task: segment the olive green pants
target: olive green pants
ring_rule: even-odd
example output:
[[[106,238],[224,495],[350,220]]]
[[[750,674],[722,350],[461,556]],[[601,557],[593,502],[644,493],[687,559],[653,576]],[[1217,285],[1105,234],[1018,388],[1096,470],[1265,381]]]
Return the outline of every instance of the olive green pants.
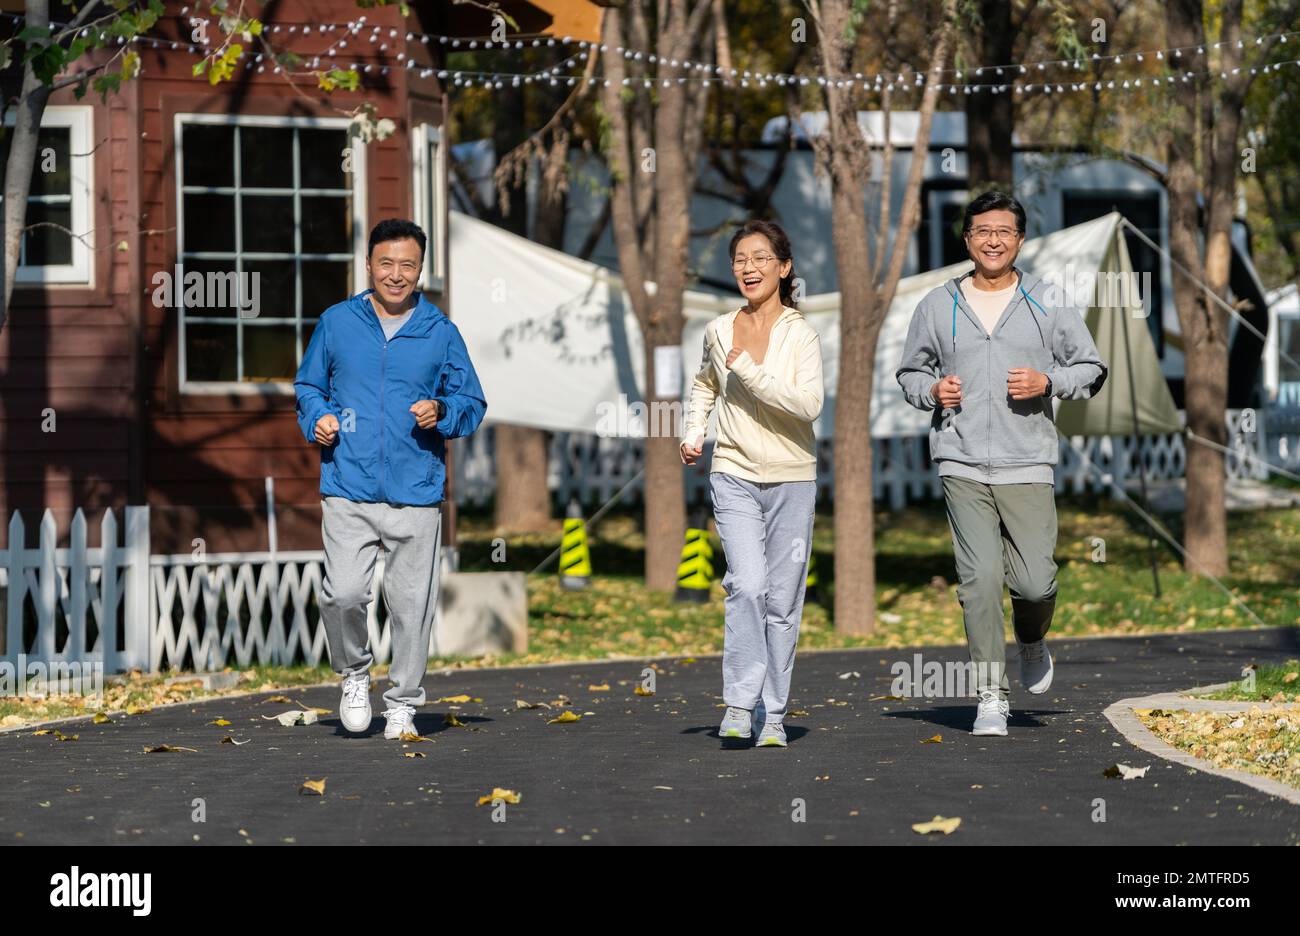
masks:
[[[1040,483],[988,484],[952,476],[942,478],[959,582],[958,591],[977,691],[998,690],[1004,699],[1010,693],[1006,672],[1005,623],[1003,604],[1003,583],[1009,586],[1012,602],[1012,618],[1017,640],[1026,643],[1043,639],[1051,625],[1056,599],[1056,566],[1053,557],[1058,532],[1053,485]]]

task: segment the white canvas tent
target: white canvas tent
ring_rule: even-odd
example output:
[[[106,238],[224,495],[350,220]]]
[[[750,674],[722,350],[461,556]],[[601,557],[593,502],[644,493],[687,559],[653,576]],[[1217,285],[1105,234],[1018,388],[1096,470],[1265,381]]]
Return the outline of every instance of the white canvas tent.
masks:
[[[582,434],[608,430],[611,412],[642,399],[644,369],[640,331],[616,272],[542,246],[460,213],[451,212],[451,310],[467,344],[489,402],[486,420]],[[1164,380],[1139,304],[1130,297],[1121,308],[1088,308],[1087,323],[1112,372],[1105,388],[1092,402],[1062,404],[1058,416],[1062,431],[1072,435],[1130,435],[1137,424],[1142,434],[1180,431],[1179,417]],[[1132,272],[1117,214],[1027,241],[1018,262],[1025,269],[1048,277],[1086,306],[1085,288],[1098,277]],[[894,378],[911,315],[925,293],[971,266],[965,263],[902,279],[880,335],[876,359],[871,431],[875,438],[923,434],[930,416],[907,405]],[[839,293],[804,297],[799,306],[822,337],[827,404],[815,428],[819,438],[829,437],[833,429],[835,389],[839,367]],[[686,393],[701,356],[703,328],[710,318],[737,308],[740,299],[689,291],[684,296],[686,319],[677,384]],[[675,362],[669,354],[657,372],[670,372]]]

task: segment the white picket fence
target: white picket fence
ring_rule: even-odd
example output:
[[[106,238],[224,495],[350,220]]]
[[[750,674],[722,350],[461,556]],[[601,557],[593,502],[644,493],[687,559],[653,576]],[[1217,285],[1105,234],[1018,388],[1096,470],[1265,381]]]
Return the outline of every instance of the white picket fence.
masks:
[[[1183,477],[1187,455],[1182,434],[1153,436],[1078,437],[1060,442],[1060,457],[1056,472],[1057,493],[1106,492],[1117,482],[1122,486],[1137,485],[1139,457],[1149,480]],[[639,439],[556,432],[551,439],[547,484],[560,505],[575,500],[586,508],[604,504],[639,472],[643,464],[643,443]],[[873,496],[897,510],[910,502],[942,497],[942,488],[929,457],[926,435],[873,439]],[[496,491],[491,427],[458,444],[454,463],[457,503],[479,507],[489,502]],[[1226,474],[1232,478],[1265,478],[1268,472],[1259,459],[1267,458],[1277,464],[1276,452],[1270,457],[1261,412],[1253,410],[1254,432],[1240,433],[1242,410],[1229,410],[1226,419],[1231,455],[1226,456]],[[827,439],[818,441],[818,496],[825,503],[834,497],[833,444]],[[688,504],[703,504],[707,496],[707,472],[688,470],[684,475]],[[643,482],[639,479],[623,497],[625,503],[639,503],[643,493]],[[1080,452],[1097,467],[1091,470]],[[710,443],[703,462],[708,464]]]
[[[319,621],[319,598],[324,558],[322,551],[157,555],[150,554],[149,507],[125,507],[125,530],[120,532],[116,514],[107,509],[100,523],[101,547],[87,547],[87,522],[80,508],[73,517],[68,547],[57,548],[58,533],[53,515],[48,509],[41,519],[37,546],[28,546],[24,521],[16,511],[10,520],[7,549],[0,550],[0,588],[5,592],[0,661],[16,666],[38,660],[46,665],[102,663],[104,672],[180,670],[202,672],[237,666],[305,662],[314,666],[327,659],[326,637]],[[387,662],[391,644],[386,612],[381,606],[384,562],[379,556],[368,615],[371,648],[378,663]]]
[[[5,592],[4,647],[0,659],[17,667],[21,656],[50,665],[100,663],[108,673],[150,666],[148,569],[149,561],[148,507],[126,507],[123,540],[119,543],[118,519],[108,510],[100,523],[101,547],[87,548],[87,522],[81,510],[76,511],[70,528],[69,547],[57,549],[58,533],[53,516],[47,509],[39,526],[38,545],[28,548],[25,526],[20,514],[14,513],[8,526],[7,548],[0,551],[0,586]]]

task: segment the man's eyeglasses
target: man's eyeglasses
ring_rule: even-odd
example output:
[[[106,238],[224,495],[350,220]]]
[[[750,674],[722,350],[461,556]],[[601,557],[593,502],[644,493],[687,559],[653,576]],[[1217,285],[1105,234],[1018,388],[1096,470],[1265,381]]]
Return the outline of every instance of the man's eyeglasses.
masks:
[[[1000,240],[1009,240],[1019,235],[1018,230],[1010,228],[995,228],[980,227],[971,229],[968,233],[971,239],[975,241],[984,241],[996,234]]]
[[[746,264],[752,262],[755,269],[761,271],[776,258],[770,255],[766,255],[761,254],[753,257],[738,257],[733,260],[732,268],[734,272],[740,272],[745,268]]]

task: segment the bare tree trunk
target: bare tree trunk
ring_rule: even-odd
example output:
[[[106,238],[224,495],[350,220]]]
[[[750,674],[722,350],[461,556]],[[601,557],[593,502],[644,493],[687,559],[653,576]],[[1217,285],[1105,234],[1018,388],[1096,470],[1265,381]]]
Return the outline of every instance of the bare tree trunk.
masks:
[[[889,199],[892,146],[885,145],[881,200],[874,226],[878,233],[875,257],[871,252],[863,187],[871,174],[870,156],[858,121],[852,88],[836,87],[836,80],[853,73],[856,38],[852,25],[852,0],[805,0],[817,27],[828,116],[827,139],[813,142],[831,178],[833,222],[832,237],[839,272],[841,345],[834,423],[834,515],[835,561],[834,620],[838,633],[869,635],[875,628],[875,564],[870,410],[878,336],[901,276],[906,249],[920,217],[919,202],[925,159],[912,159],[892,247],[886,250],[890,221]],[[956,0],[945,0],[920,112],[913,154],[927,152],[940,75],[951,44]],[[897,2],[889,3],[888,16],[891,27],[898,13]],[[889,91],[883,97],[888,141]]]
[[[1226,300],[1231,258],[1230,237],[1241,108],[1248,81],[1226,80],[1216,87],[1199,75],[1173,85],[1168,158],[1171,257],[1191,272],[1218,297]],[[1174,295],[1184,342],[1186,416],[1188,428],[1198,436],[1220,445],[1227,445],[1225,421],[1228,375],[1228,323],[1226,311],[1188,277],[1175,274]],[[1224,455],[1218,450],[1189,440],[1186,445],[1185,569],[1190,573],[1222,576],[1228,569]],[[1166,6],[1167,38],[1171,45],[1205,45],[1203,0],[1171,0]],[[1240,33],[1241,0],[1230,0],[1222,8],[1222,71],[1231,71],[1242,58],[1235,46]],[[1198,217],[1197,188],[1204,196],[1205,211]],[[1204,261],[1197,236],[1204,224]],[[1195,153],[1202,152],[1201,174],[1196,171]]]
[[[516,532],[545,532],[553,528],[547,476],[548,470],[548,433],[543,430],[507,424],[499,424],[494,427],[495,464],[497,475],[495,524],[498,529]]]
[[[496,475],[495,526],[498,530],[516,532],[543,532],[553,529],[548,475],[550,434],[543,429],[498,423],[493,429]],[[547,141],[537,140],[537,147],[525,146],[522,170],[511,173],[508,195],[497,202],[508,202],[509,210],[502,215],[507,228],[522,236],[528,236],[527,180],[534,152],[540,159],[538,192],[531,235],[534,241],[559,250],[563,247],[567,187],[566,180],[568,151],[571,137],[566,126],[556,120]],[[523,89],[512,89],[499,105],[507,110],[494,129],[494,143],[501,158],[518,144],[527,125]],[[553,109],[559,111],[564,105],[556,100]]]
[[[650,416],[645,448],[646,586],[655,591],[673,590],[686,520],[683,480],[675,421],[656,417],[680,404],[678,389],[661,396],[657,391],[655,350],[662,347],[680,348],[683,327],[682,294],[686,285],[689,239],[689,202],[697,171],[698,127],[705,91],[702,83],[675,80],[686,76],[677,65],[665,65],[707,54],[711,0],[661,0],[657,6],[654,48],[650,44],[644,0],[632,0],[623,8],[608,8],[605,13],[605,44],[643,52],[642,61],[654,54],[659,62],[652,75],[637,59],[627,64],[620,54],[606,55],[604,71],[611,87],[604,89],[603,104],[609,127],[608,159],[611,177],[611,218],[622,278],[643,335],[645,354],[645,398]],[[655,95],[653,108],[643,80],[651,76]],[[645,286],[652,276],[655,287],[653,298]],[[622,81],[630,72],[631,83],[625,88]]]
[[[967,95],[965,108],[968,149],[968,189],[973,193],[995,187],[1009,192],[1013,184],[1012,141],[1014,122],[1013,95],[1009,93],[994,94],[982,92]],[[975,62],[991,64],[1005,64],[1013,61],[1014,32],[1012,22],[1012,4],[1006,0],[978,0],[981,26],[971,31]],[[973,80],[997,81],[996,73],[987,73]]]
[[[33,169],[35,165],[41,119],[51,90],[36,77],[32,63],[24,64],[20,99],[17,106],[6,166],[4,193],[4,246],[0,267],[3,271],[3,301],[0,305],[0,329],[4,324],[7,311],[11,304],[18,263]],[[45,28],[49,25],[48,0],[28,0],[25,26]]]

